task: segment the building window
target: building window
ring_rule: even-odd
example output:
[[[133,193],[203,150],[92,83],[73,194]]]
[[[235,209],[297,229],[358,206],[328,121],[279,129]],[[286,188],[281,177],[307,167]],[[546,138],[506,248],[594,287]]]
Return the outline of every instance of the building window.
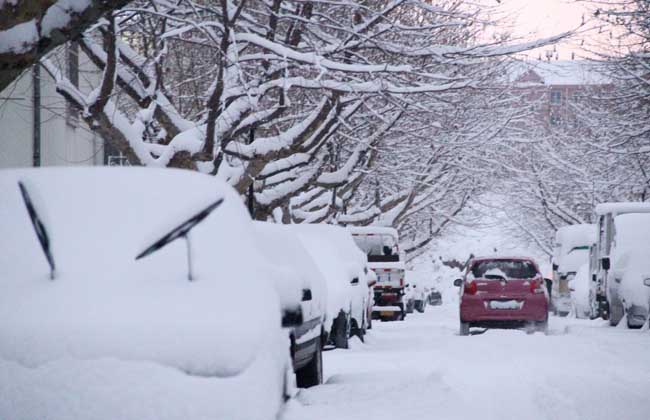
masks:
[[[66,75],[70,83],[77,88],[79,87],[79,45],[75,42],[67,43],[66,52]],[[67,101],[66,102],[66,123],[70,126],[76,128],[79,124],[79,110]]]
[[[562,100],[562,92],[558,90],[552,90],[551,93],[551,103],[554,104],[560,104]]]
[[[551,114],[550,117],[550,124],[554,126],[559,126],[561,123],[561,119],[559,115],[557,114]]]

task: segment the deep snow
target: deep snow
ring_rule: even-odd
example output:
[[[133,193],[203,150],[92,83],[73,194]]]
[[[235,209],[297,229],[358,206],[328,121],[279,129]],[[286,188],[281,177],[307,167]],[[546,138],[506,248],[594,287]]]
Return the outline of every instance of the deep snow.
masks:
[[[420,418],[453,419],[562,419],[609,420],[613,418],[645,420],[649,418],[650,360],[650,332],[607,327],[606,322],[551,317],[549,336],[538,333],[531,335],[519,330],[489,330],[485,333],[464,337],[458,335],[457,304],[452,302],[439,307],[428,306],[424,314],[413,313],[404,322],[376,323],[363,344],[356,340],[348,351],[338,350],[324,353],[325,385],[300,391],[288,408],[283,420],[409,419]]]

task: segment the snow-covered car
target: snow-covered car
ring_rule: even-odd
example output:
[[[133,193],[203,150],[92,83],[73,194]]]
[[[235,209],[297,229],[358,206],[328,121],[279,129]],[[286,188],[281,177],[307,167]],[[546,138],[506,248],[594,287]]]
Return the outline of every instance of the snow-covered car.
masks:
[[[279,268],[280,275],[273,276],[276,287],[280,295],[283,312],[287,318],[294,316],[294,320],[287,320],[283,323],[287,326],[290,351],[298,387],[308,387],[321,384],[323,379],[322,348],[327,340],[326,319],[327,287],[326,282],[318,267],[293,230],[285,225],[255,221],[254,226],[258,240],[257,245],[270,262]]]
[[[471,327],[503,327],[508,328],[522,326],[543,331],[547,329],[548,313],[548,298],[544,280],[536,263],[531,258],[509,257],[485,257],[471,259],[464,278],[455,280],[453,284],[460,288],[460,335],[469,335]]]
[[[607,291],[610,304],[610,321],[616,325],[626,315],[628,328],[640,328],[647,322],[650,305],[650,288],[644,286],[644,281],[650,277],[650,213],[630,214],[617,215],[614,220],[614,229],[615,233],[610,256],[611,272]]]
[[[348,348],[348,339],[356,334],[362,340],[368,326],[369,321],[367,317],[368,307],[372,303],[368,301],[368,283],[371,279],[369,275],[365,256],[356,246],[350,234],[346,229],[336,226],[324,224],[299,224],[290,226],[296,233],[325,278],[327,285],[327,316],[326,329],[329,333],[329,342],[338,348]]]
[[[561,316],[565,316],[569,314],[572,304],[571,293],[569,284],[579,269],[582,265],[589,262],[589,254],[590,246],[596,242],[596,227],[592,224],[577,224],[560,227],[556,232],[555,245],[552,258],[553,280],[551,299],[552,307],[555,313]]]
[[[0,378],[11,378],[12,390],[2,396],[0,419],[152,419],[164,412],[166,418],[275,419],[282,407],[291,365],[281,321],[280,303],[268,273],[273,270],[256,250],[252,224],[240,198],[233,189],[215,178],[190,171],[166,169],[101,167],[0,170]]]
[[[596,276],[595,286],[596,294],[594,304],[597,315],[605,319],[609,319],[610,325],[617,325],[623,316],[623,306],[616,301],[612,302],[610,292],[611,284],[614,280],[611,270],[611,260],[613,249],[617,234],[614,224],[615,217],[626,214],[650,214],[650,203],[644,202],[610,202],[597,204],[594,210],[597,221],[597,245],[592,256],[593,263],[591,270]]]
[[[576,274],[572,279],[569,284],[574,312],[577,318],[592,318],[592,308],[590,300],[591,284],[590,286],[591,280],[589,273],[589,264],[583,264],[578,270]]]

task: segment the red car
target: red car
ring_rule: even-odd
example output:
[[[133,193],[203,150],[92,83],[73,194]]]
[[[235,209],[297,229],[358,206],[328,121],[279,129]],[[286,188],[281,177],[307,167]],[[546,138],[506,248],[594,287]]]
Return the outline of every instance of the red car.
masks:
[[[499,257],[474,258],[469,263],[464,279],[456,279],[453,283],[457,286],[463,286],[460,295],[460,335],[469,335],[470,327],[499,328],[514,328],[523,326],[532,330],[546,331],[548,318],[548,293],[545,282],[536,263],[531,258]]]

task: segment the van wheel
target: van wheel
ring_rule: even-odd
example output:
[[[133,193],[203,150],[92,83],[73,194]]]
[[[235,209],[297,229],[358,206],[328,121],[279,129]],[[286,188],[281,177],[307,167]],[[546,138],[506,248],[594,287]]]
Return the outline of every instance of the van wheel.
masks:
[[[609,322],[610,326],[617,326],[620,321],[624,315],[624,309],[623,305],[615,301],[610,301],[609,304],[610,311],[609,318]]]
[[[333,343],[336,348],[349,349],[349,329],[350,327],[345,314],[346,313],[340,312],[333,325],[332,338],[333,336]]]
[[[322,384],[323,380],[322,357],[322,349],[318,344],[317,349],[309,363],[296,371],[296,378],[297,386],[301,388],[306,388]]]
[[[461,321],[460,324],[459,335],[464,336],[468,336],[470,333],[470,323]]]
[[[423,300],[421,301],[416,301],[415,308],[419,313],[424,313],[425,311],[425,306],[426,308],[425,301]]]
[[[356,319],[352,319],[351,322],[350,336],[357,336],[364,343],[364,339],[365,331],[363,328],[359,328],[359,325]]]
[[[545,319],[547,320],[537,322],[536,325],[536,330],[545,334],[549,333],[548,332],[548,319]]]

